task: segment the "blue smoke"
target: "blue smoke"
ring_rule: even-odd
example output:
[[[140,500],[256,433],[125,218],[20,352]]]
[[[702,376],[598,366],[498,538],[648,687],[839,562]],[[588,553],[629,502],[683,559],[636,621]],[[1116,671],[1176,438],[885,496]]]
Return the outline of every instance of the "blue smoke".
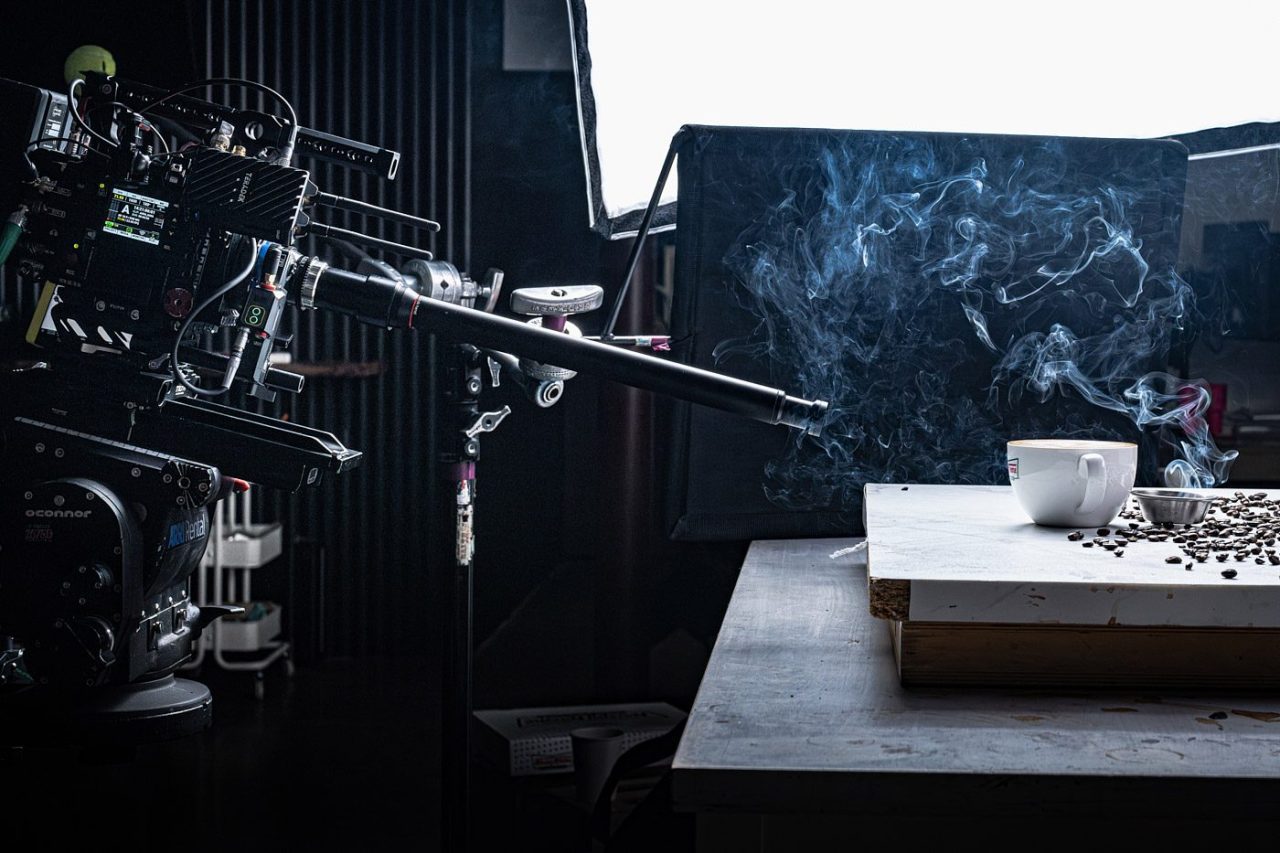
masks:
[[[818,453],[800,439],[766,468],[766,492],[778,504],[802,507],[849,500],[869,481],[997,482],[1007,441],[1012,423],[1033,404],[1045,407],[1043,436],[1123,437],[1122,420],[1087,414],[1077,397],[1140,428],[1157,430],[1179,457],[1164,470],[1167,482],[1208,487],[1224,481],[1236,453],[1218,451],[1201,416],[1209,401],[1206,389],[1157,371],[1166,362],[1175,335],[1195,318],[1192,288],[1176,273],[1168,250],[1156,259],[1137,234],[1152,231],[1149,198],[1101,179],[1079,180],[1060,145],[1045,140],[993,166],[979,155],[948,169],[933,142],[904,136],[882,146],[830,146],[821,151],[816,169],[795,172],[795,181],[766,219],[753,225],[726,258],[734,297],[758,322],[750,334],[721,342],[713,353],[718,362],[741,355],[771,361],[795,393],[832,402]],[[966,384],[976,367],[986,378]]]

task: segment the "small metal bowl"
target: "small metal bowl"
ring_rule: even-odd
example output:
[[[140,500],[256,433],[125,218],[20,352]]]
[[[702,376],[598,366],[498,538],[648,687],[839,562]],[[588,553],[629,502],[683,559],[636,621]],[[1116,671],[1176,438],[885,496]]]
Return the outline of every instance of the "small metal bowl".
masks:
[[[1214,500],[1213,494],[1182,489],[1164,488],[1139,488],[1131,490],[1131,495],[1136,498],[1147,521],[1154,524],[1201,524]]]

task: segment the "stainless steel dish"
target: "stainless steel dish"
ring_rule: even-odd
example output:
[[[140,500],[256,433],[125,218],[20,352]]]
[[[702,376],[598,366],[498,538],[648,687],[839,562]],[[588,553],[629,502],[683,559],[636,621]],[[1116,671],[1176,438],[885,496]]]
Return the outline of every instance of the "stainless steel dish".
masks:
[[[1185,489],[1163,488],[1138,488],[1131,491],[1131,495],[1138,501],[1147,522],[1157,524],[1199,524],[1203,522],[1208,510],[1215,499],[1211,493]]]

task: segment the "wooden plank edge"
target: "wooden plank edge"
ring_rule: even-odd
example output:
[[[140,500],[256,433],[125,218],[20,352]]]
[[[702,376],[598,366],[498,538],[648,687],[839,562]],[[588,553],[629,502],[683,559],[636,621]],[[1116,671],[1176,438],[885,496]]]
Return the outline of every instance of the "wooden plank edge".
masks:
[[[868,590],[871,615],[875,618],[896,621],[905,621],[909,618],[910,602],[910,580],[876,578],[868,575]]]

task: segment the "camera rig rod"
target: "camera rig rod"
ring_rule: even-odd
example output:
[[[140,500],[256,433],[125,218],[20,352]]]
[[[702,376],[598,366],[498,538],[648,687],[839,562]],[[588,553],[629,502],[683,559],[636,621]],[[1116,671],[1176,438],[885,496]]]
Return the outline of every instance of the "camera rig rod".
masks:
[[[366,246],[387,250],[408,257],[430,260],[434,257],[430,251],[384,239],[347,229],[313,221],[306,228],[307,233],[313,236],[326,239],[339,239]]]
[[[417,228],[435,232],[440,231],[440,224],[432,220],[351,198],[321,191],[311,197],[311,202],[320,206],[353,212],[377,218],[400,223]]]

